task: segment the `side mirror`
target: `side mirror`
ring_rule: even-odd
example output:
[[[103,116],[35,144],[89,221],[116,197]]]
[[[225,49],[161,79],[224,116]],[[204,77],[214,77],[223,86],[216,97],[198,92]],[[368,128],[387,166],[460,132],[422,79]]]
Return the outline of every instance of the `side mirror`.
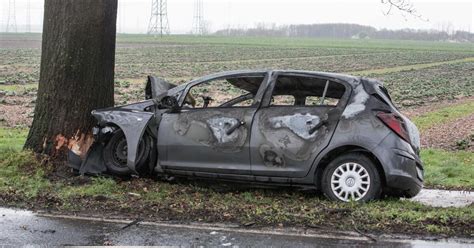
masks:
[[[162,108],[170,109],[171,114],[172,113],[176,113],[180,112],[181,108],[179,105],[178,100],[173,96],[165,96],[160,100],[160,104]]]

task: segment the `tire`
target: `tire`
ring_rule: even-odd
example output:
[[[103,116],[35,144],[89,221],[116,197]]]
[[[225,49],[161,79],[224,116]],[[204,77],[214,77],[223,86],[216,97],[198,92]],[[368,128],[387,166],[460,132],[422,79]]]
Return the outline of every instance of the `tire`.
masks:
[[[323,172],[321,180],[321,189],[326,197],[332,200],[346,202],[352,201],[363,202],[377,199],[381,196],[382,188],[381,179],[375,164],[370,158],[363,154],[354,152],[341,155],[330,162]]]
[[[122,130],[116,130],[112,135],[105,147],[103,151],[103,155],[104,163],[108,171],[113,174],[123,176],[131,175],[132,171],[128,168],[127,163],[127,143],[124,134]],[[142,166],[146,165],[151,149],[150,144],[150,139],[146,133],[140,141],[138,148],[136,162],[136,169],[139,170]]]

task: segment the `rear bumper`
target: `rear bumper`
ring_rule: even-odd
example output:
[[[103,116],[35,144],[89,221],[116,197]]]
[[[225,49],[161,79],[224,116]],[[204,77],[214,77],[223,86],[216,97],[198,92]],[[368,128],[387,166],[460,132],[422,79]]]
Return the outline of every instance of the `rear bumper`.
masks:
[[[423,187],[424,175],[423,165],[418,155],[416,155],[410,145],[396,136],[388,135],[375,150],[375,154],[381,163],[385,173],[385,192],[392,195],[407,197],[412,197],[418,194]]]
[[[389,181],[387,181],[387,187],[384,191],[390,195],[400,196],[410,198],[416,196],[421,190],[423,186],[422,182],[418,180],[413,178],[412,176],[396,175],[393,175],[389,176]]]

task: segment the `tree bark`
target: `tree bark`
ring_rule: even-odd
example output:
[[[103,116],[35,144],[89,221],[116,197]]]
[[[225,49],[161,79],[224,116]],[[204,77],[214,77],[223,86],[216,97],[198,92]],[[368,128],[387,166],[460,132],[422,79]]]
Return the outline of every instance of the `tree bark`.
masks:
[[[114,76],[117,0],[45,0],[45,4],[40,75],[37,99],[32,126],[30,130],[24,148],[49,155],[57,159],[64,159],[68,149],[72,149],[79,153],[85,154],[92,141],[91,129],[95,122],[90,113],[92,109],[114,106]]]

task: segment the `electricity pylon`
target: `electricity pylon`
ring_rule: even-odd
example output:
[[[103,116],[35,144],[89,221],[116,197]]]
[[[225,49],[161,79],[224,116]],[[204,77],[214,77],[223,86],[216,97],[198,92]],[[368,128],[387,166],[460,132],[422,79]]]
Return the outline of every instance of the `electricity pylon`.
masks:
[[[200,35],[204,34],[204,30],[203,13],[203,4],[202,0],[195,0],[194,11],[193,21],[192,32],[193,34]]]
[[[15,0],[9,0],[8,12],[7,19],[6,32],[17,32],[16,19],[16,11]]]
[[[150,20],[148,30],[148,34],[151,34],[163,36],[165,34],[169,34],[170,32],[169,24],[168,20],[167,11],[167,0],[152,0],[152,7]]]

